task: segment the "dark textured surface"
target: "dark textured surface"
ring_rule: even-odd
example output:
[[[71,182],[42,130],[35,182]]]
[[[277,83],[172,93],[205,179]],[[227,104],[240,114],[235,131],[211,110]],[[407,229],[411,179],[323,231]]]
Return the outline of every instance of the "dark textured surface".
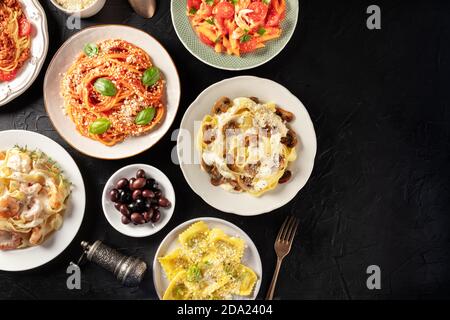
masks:
[[[42,82],[46,66],[31,90],[0,110],[0,130],[25,129],[43,133],[67,148],[81,169],[87,188],[87,210],[82,228],[72,245],[59,257],[44,267],[25,273],[0,273],[0,298],[101,298],[156,299],[151,277],[147,277],[139,289],[124,288],[107,273],[92,265],[83,268],[82,291],[66,290],[66,268],[70,260],[78,257],[80,240],[100,240],[129,254],[137,254],[151,264],[157,246],[168,231],[183,221],[200,216],[217,216],[237,224],[252,237],[262,256],[264,273],[260,297],[264,295],[269,285],[275,261],[273,243],[277,230],[286,215],[293,214],[301,219],[301,230],[290,256],[286,259],[280,276],[276,297],[282,299],[357,299],[450,297],[450,199],[450,109],[448,105],[450,96],[450,1],[376,1],[382,8],[382,30],[370,31],[365,27],[368,1],[339,1],[301,0],[300,23],[291,42],[279,56],[262,67],[241,73],[220,71],[205,65],[190,55],[183,47],[172,28],[168,0],[160,1],[156,16],[148,21],[134,15],[126,0],[108,0],[107,7],[96,17],[83,21],[83,26],[110,23],[128,24],[145,30],[159,39],[172,56],[179,69],[183,89],[180,109],[172,130],[178,127],[185,109],[204,88],[217,81],[240,74],[248,74],[270,78],[284,85],[300,98],[310,112],[318,137],[318,154],[312,179],[292,202],[283,208],[263,216],[246,218],[220,213],[207,205],[189,189],[178,167],[170,162],[170,152],[175,145],[169,134],[151,150],[132,159],[109,162],[87,158],[69,147],[54,130],[45,113],[42,97]],[[129,238],[118,233],[108,224],[102,213],[100,198],[104,183],[113,172],[124,165],[138,162],[150,163],[163,170],[173,182],[177,195],[177,208],[173,218],[165,229],[157,235],[143,239]],[[73,33],[65,28],[65,17],[47,1],[42,1],[48,16],[51,43],[47,63],[61,44]],[[366,267],[372,264],[380,265],[382,273],[382,290],[370,292],[366,287]]]

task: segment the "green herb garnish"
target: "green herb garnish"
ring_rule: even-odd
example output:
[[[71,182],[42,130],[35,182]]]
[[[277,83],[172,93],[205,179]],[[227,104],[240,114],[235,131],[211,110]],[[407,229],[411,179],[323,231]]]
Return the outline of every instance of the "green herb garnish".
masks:
[[[111,122],[106,118],[99,118],[93,122],[90,126],[89,128],[89,132],[92,134],[96,134],[97,135],[105,133],[110,127],[111,126]]]
[[[187,272],[187,280],[191,282],[198,282],[200,281],[202,277],[200,268],[197,267],[199,266],[194,265],[190,267]]]
[[[159,69],[155,67],[151,67],[145,71],[142,77],[142,83],[146,86],[153,86],[160,78],[160,73]]]
[[[257,32],[258,34],[262,36],[266,33],[266,29],[265,29],[261,27],[260,27]]]
[[[146,125],[151,122],[154,118],[156,111],[156,109],[154,108],[147,108],[143,110],[136,116],[135,123],[138,125]]]
[[[115,96],[117,93],[117,89],[113,82],[111,80],[104,78],[98,78],[94,84],[94,88],[101,94],[105,96]]]
[[[83,50],[85,54],[89,57],[93,57],[97,55],[99,51],[99,50],[96,44],[90,43],[89,43],[85,45]]]

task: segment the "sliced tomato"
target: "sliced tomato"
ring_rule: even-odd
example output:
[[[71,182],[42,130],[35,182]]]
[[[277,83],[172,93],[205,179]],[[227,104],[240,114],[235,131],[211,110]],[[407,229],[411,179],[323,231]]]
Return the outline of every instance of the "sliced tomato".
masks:
[[[211,16],[213,11],[213,7],[207,4],[206,3],[204,7],[205,9],[205,15],[207,16]]]
[[[275,27],[279,25],[282,19],[282,15],[275,10],[270,10],[268,14],[266,22],[266,26],[271,27]]]
[[[190,9],[194,8],[192,9],[198,10],[200,8],[202,1],[200,0],[188,0],[187,3],[188,8]]]
[[[233,5],[229,2],[219,2],[214,9],[216,17],[225,19],[229,19],[233,18],[235,13],[235,9]]]
[[[21,37],[28,36],[31,34],[32,28],[31,24],[28,20],[27,18],[21,18],[19,21],[19,36]]]
[[[267,16],[266,21],[266,26],[270,27],[274,27],[279,26],[280,22],[284,19],[285,15],[286,5],[284,1],[276,2],[278,1],[273,1],[270,6]]]
[[[252,2],[248,7],[248,9],[254,11],[250,13],[247,16],[255,22],[259,22],[264,20],[266,17],[269,9],[268,5],[265,4],[259,1],[255,1],[257,2]]]
[[[240,44],[240,52],[243,53],[247,53],[255,51],[257,46],[257,39],[255,38],[253,38],[248,41],[241,43]]]
[[[0,71],[0,82],[6,82],[11,81],[16,78],[17,74],[17,71],[15,70],[11,72],[4,72]]]
[[[213,42],[207,37],[203,34],[201,33],[199,33],[200,40],[205,44],[209,46],[214,47],[215,45],[215,43]]]

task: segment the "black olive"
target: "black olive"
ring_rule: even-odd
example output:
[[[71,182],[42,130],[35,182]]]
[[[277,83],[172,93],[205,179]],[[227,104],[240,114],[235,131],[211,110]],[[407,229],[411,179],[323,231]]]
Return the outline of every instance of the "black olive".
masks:
[[[155,184],[155,179],[151,178],[148,178],[146,181],[145,189],[152,189],[154,184]]]
[[[139,198],[135,200],[133,204],[134,206],[134,212],[143,212],[147,209],[146,206],[146,201],[141,198]]]
[[[120,202],[124,204],[128,204],[131,203],[132,199],[132,196],[131,191],[127,190],[121,190],[119,193],[119,198]]]

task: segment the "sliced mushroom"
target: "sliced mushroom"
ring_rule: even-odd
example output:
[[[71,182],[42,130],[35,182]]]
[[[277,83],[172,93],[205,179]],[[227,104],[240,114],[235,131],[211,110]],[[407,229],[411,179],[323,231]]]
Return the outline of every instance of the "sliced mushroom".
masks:
[[[285,145],[290,148],[292,148],[296,146],[298,142],[297,137],[294,131],[290,129],[289,129],[287,134],[286,137],[281,138],[281,143]]]
[[[227,97],[221,97],[220,99],[216,101],[215,105],[213,106],[212,113],[215,114],[225,113],[232,105],[232,101]]]
[[[278,182],[281,184],[288,182],[291,178],[292,176],[292,172],[288,170],[286,170],[283,175],[279,180]]]
[[[258,104],[260,103],[260,102],[259,98],[255,97],[249,97],[249,99]]]
[[[284,121],[289,122],[293,121],[294,117],[294,114],[290,112],[279,107],[277,107],[276,110],[276,114],[281,117]]]
[[[212,126],[210,125],[205,125],[203,128],[203,142],[207,144],[210,144],[215,141],[216,137],[216,133]]]
[[[214,166],[207,165],[205,161],[202,158],[201,162],[201,166],[207,173],[211,173],[212,169],[213,171]]]

